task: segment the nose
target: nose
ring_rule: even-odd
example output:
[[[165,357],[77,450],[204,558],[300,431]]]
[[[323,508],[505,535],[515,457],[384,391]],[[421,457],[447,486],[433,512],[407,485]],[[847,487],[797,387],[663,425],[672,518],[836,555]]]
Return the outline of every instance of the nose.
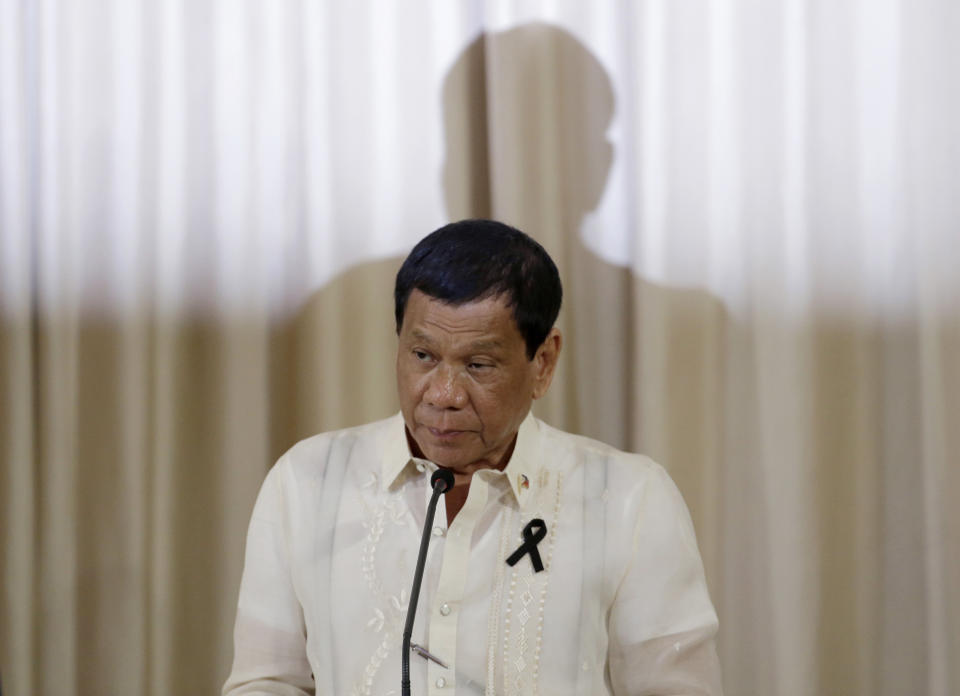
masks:
[[[429,374],[427,387],[424,396],[424,401],[429,405],[439,409],[461,409],[467,404],[467,395],[456,371],[446,366],[441,364]]]

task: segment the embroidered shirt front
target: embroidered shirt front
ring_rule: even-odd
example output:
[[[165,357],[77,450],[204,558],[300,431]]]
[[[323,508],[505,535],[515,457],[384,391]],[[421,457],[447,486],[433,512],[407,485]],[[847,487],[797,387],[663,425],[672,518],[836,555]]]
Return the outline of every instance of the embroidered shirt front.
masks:
[[[690,694],[720,694],[719,673],[713,640],[717,626],[687,510],[665,471],[649,459],[555,430],[529,415],[520,428],[514,453],[504,471],[485,470],[474,473],[466,503],[448,528],[443,504],[438,506],[412,640],[447,665],[411,655],[411,677],[415,694],[635,694],[682,686]],[[401,636],[434,464],[410,457],[400,415],[386,420],[305,440],[286,453],[266,477],[251,520],[235,633],[235,661],[223,693],[399,694]],[[505,561],[524,541],[523,529],[535,517],[545,521],[547,532],[537,547],[544,569],[535,573],[529,554],[511,567]]]

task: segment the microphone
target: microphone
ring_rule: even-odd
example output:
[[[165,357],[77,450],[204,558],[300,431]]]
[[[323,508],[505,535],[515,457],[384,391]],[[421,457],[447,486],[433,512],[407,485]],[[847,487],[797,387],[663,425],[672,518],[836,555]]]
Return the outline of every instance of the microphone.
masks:
[[[454,474],[447,469],[439,468],[431,476],[432,495],[429,502],[414,576],[412,589],[403,633],[401,658],[402,662],[402,669],[401,688],[402,696],[410,696],[409,657],[412,632],[429,541],[437,504],[441,495],[452,489],[454,482]]]

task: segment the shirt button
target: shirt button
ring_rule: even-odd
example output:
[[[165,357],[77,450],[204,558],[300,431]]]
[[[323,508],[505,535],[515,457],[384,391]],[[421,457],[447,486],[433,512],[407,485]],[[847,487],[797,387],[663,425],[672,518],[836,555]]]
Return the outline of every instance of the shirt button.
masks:
[[[442,604],[439,610],[441,615],[446,616],[450,614],[451,610],[450,606],[446,603],[445,603],[443,604]]]
[[[438,688],[443,688],[446,686],[446,682],[444,678],[442,677],[441,677],[437,679],[435,683]]]
[[[425,466],[424,464],[420,462],[416,462],[415,466],[417,470],[421,473],[425,471]]]
[[[445,532],[443,528],[439,526],[435,526],[433,529],[433,535],[439,537],[440,537],[444,536]]]

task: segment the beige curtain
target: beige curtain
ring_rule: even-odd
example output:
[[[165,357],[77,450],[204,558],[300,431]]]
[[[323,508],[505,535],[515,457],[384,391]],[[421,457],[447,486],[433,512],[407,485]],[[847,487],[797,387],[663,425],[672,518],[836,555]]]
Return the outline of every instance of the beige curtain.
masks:
[[[960,692],[960,329],[960,203],[954,170],[960,151],[960,100],[955,73],[960,14],[948,0],[644,2],[195,2],[0,0],[0,683],[9,694],[169,694],[217,692],[232,657],[231,631],[248,517],[261,479],[274,458],[303,436],[388,415],[395,410],[391,281],[405,250],[446,219],[483,214],[516,224],[542,241],[559,263],[567,291],[560,324],[566,338],[559,378],[536,412],[555,425],[654,456],[670,470],[691,507],[721,624],[720,649],[727,694],[945,696]]]

